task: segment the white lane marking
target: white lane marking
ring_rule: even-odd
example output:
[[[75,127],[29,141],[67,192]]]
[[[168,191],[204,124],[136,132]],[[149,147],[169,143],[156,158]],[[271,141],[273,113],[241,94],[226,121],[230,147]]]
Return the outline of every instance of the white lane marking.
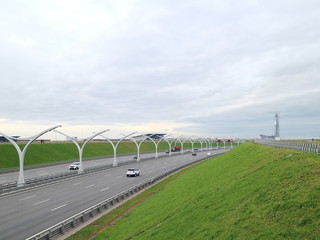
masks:
[[[167,167],[165,166],[162,167],[163,169]]]
[[[38,171],[36,172],[38,173],[47,172],[44,170],[40,170]]]
[[[83,182],[78,182],[71,185],[75,186],[81,184]]]
[[[5,179],[7,177],[0,177],[0,179]]]
[[[104,176],[110,176],[112,174],[107,174]]]
[[[85,188],[89,188],[95,186],[95,184],[91,184],[93,185],[86,186]]]
[[[147,173],[152,173],[154,171],[150,171]]]
[[[108,187],[106,188],[99,190],[102,192],[107,190],[111,187]]]
[[[38,205],[42,203],[44,203],[50,200],[51,199],[47,199],[33,204],[34,206]]]
[[[65,205],[62,205],[51,210],[49,211],[54,211],[63,207],[67,206],[67,204],[63,204]]]
[[[37,196],[35,195],[31,195],[33,196],[26,197],[19,200],[20,201],[26,200]]]

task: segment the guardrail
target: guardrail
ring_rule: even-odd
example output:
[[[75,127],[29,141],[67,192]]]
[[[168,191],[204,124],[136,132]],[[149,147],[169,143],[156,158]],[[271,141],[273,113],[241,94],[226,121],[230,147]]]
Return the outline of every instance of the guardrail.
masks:
[[[113,168],[112,162],[108,164],[93,167],[89,167],[84,169],[83,173],[79,174],[78,171],[67,171],[59,173],[44,176],[27,179],[25,180],[25,184],[26,185],[17,187],[17,181],[6,183],[0,185],[0,194],[3,194],[8,193],[14,191],[19,191],[28,188],[40,185],[52,183],[53,182],[62,180],[73,177],[78,177],[86,174],[90,174],[94,172],[102,171],[108,169]],[[126,160],[128,161],[124,161],[118,162],[118,166],[122,166],[128,164],[134,163],[137,161],[133,160]],[[139,161],[153,160],[155,158],[153,157],[147,157],[149,158],[144,158]],[[166,155],[162,155],[164,156],[159,156],[159,158],[164,157],[166,157]],[[190,153],[187,151],[184,154]]]
[[[264,140],[259,139],[254,141],[259,144],[264,145],[282,148],[291,149],[304,152],[314,153],[319,154],[320,152],[320,144],[316,143],[300,142],[285,141],[265,140]]]
[[[125,199],[134,194],[149,186],[154,184],[160,180],[175,172],[193,164],[204,160],[213,156],[209,157],[203,158],[176,168],[172,170],[166,172],[156,177],[150,179],[146,181],[120,193],[97,204],[69,218],[64,220],[59,223],[28,238],[25,240],[51,240],[58,237],[66,232],[71,229],[93,217],[107,210],[111,206],[118,204]],[[216,156],[221,154],[217,154]]]
[[[49,183],[60,180],[63,180],[67,178],[82,176],[83,175],[88,174],[99,171],[102,171],[113,167],[112,163],[108,164],[93,167],[85,168],[83,173],[78,174],[78,171],[68,171],[49,175],[38,177],[27,179],[25,180],[25,184],[26,185],[17,187],[17,181],[8,183],[1,184],[0,187],[0,194],[7,193],[12,191],[23,190],[23,189]],[[117,164],[120,166],[128,164],[135,162],[134,160],[130,160],[128,161],[123,161]],[[147,158],[143,160],[147,160],[152,159],[154,158]]]

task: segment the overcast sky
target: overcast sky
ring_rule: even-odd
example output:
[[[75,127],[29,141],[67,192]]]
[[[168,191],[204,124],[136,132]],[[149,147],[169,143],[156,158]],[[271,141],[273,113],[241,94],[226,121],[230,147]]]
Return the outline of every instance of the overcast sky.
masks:
[[[107,136],[113,137],[136,131],[169,133],[175,135],[213,137],[259,137],[260,132],[271,136],[274,132],[274,112],[280,112],[280,136],[286,138],[320,137],[320,0],[176,0],[0,0],[0,90],[1,94],[0,109],[0,132],[27,137],[58,124],[62,125],[59,131],[79,137],[88,137],[95,131],[111,129]]]

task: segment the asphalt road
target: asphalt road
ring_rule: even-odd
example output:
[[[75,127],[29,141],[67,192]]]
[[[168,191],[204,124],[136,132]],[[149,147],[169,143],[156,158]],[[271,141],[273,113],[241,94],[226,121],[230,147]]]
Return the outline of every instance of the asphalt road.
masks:
[[[45,229],[86,209],[125,190],[176,167],[186,164],[205,157],[207,152],[198,152],[197,156],[192,156],[191,153],[185,154],[177,154],[170,157],[169,156],[113,168],[57,183],[18,193],[8,195],[0,198],[0,240],[9,240],[7,239],[21,240],[25,239]],[[131,167],[135,167],[140,169],[141,173],[140,177],[126,178],[126,170]],[[227,149],[211,150],[211,155],[219,154],[229,150]]]
[[[25,179],[28,179],[38,177],[65,172],[70,172],[69,167],[71,163],[67,163],[51,166],[43,167],[32,169],[25,169],[24,174]],[[83,168],[94,167],[113,163],[113,157],[108,157],[106,158],[101,158],[93,160],[87,160],[83,161]],[[0,174],[0,184],[8,183],[13,182],[18,180],[19,174],[18,169],[16,172],[4,173]],[[122,156],[117,156],[117,162],[118,164],[125,161],[132,160],[132,162],[137,162],[132,158],[136,155],[126,155]],[[151,153],[146,153],[140,154],[140,158],[143,159],[155,157],[155,152]],[[169,155],[164,152],[158,152],[158,158],[166,155]],[[173,155],[181,153],[176,152],[172,152]]]

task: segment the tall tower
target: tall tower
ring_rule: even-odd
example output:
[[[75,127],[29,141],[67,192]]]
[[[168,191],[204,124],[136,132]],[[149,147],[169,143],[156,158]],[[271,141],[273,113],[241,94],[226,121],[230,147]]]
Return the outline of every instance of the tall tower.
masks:
[[[275,139],[279,139],[280,138],[279,123],[279,116],[277,112],[275,115],[275,131],[274,133]]]

